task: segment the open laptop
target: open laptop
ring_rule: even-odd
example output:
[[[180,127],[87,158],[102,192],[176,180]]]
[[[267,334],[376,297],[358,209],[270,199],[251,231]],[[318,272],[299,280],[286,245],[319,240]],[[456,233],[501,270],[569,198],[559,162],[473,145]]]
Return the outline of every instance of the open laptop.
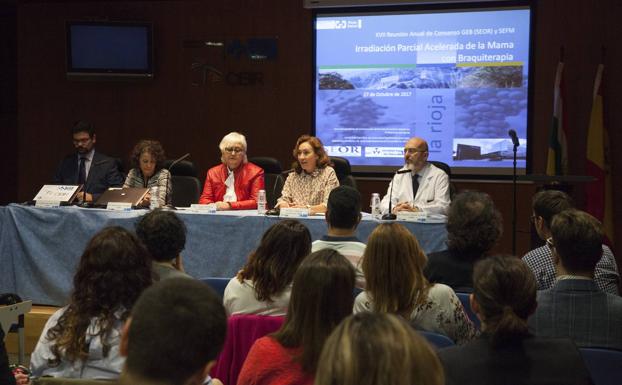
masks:
[[[104,192],[95,203],[95,207],[105,207],[108,203],[112,202],[119,203],[131,203],[132,207],[136,207],[142,201],[145,196],[149,191],[149,188],[111,188]]]

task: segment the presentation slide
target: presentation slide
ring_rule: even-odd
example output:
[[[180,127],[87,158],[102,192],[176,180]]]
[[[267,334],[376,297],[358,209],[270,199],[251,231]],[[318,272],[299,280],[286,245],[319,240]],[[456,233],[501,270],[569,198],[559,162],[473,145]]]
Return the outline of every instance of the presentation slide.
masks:
[[[447,162],[455,174],[509,174],[512,168],[513,148],[508,132],[511,128],[517,132],[520,144],[517,153],[519,173],[525,173],[527,153],[528,92],[530,36],[530,10],[526,7],[406,13],[317,14],[315,19],[316,47],[315,122],[316,135],[322,140],[330,155],[348,158],[355,171],[387,171],[403,165],[403,147],[408,138],[415,136],[423,137],[429,144],[429,159]]]

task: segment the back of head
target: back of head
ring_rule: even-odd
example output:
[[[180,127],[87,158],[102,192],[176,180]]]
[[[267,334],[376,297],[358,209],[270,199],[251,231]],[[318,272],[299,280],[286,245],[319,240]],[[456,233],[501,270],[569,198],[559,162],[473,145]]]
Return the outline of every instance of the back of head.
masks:
[[[375,228],[370,236],[364,253],[362,267],[366,282],[366,291],[372,298],[374,311],[394,313],[404,316],[409,315],[415,306],[425,298],[429,285],[423,274],[423,268],[426,262],[426,257],[413,234],[401,224],[393,223],[383,223]]]
[[[321,355],[315,380],[315,385],[399,385],[406,384],[429,385],[442,385],[444,381],[443,370],[435,353],[426,341],[420,336],[402,318],[389,314],[362,312],[346,318],[333,332],[326,342]]]
[[[487,254],[497,241],[503,230],[502,218],[489,195],[481,192],[468,191],[459,194],[453,199],[449,208],[447,221],[448,241],[448,248],[467,258],[475,259]]]
[[[186,384],[191,377],[202,371],[209,362],[215,360],[224,343],[227,322],[225,311],[220,299],[212,289],[202,282],[180,278],[174,278],[155,284],[144,292],[137,302],[133,310],[127,338],[127,358],[124,372],[136,379],[171,385]]]
[[[306,257],[295,273],[290,301],[286,320],[282,328],[275,334],[275,338],[285,347],[302,347],[302,352],[299,358],[304,370],[310,373],[314,372],[324,342],[335,326],[344,318],[352,313],[353,301],[353,292],[355,281],[355,271],[351,264],[338,252],[332,249],[324,249],[313,253]]]
[[[593,273],[596,265],[602,256],[602,243],[604,234],[602,224],[595,218],[589,214],[579,210],[573,209],[568,209],[554,216],[551,225],[551,232],[555,251],[565,269],[570,273]]]
[[[490,334],[493,346],[499,346],[528,335],[527,318],[535,309],[537,284],[534,276],[530,269],[521,259],[511,256],[492,256],[476,262],[473,275],[473,296],[479,306],[482,321],[485,325],[486,332]]]
[[[89,122],[82,120],[78,120],[80,121],[76,121],[72,127],[71,132],[72,135],[83,132],[87,132],[88,133],[90,138],[92,138],[95,133],[94,126]]]
[[[166,262],[175,259],[184,248],[186,240],[186,228],[182,220],[174,212],[157,209],[150,212],[142,217],[136,225],[136,234],[145,245],[154,261]]]
[[[254,285],[256,298],[261,301],[269,301],[271,297],[279,293],[292,282],[295,271],[303,259],[311,251],[311,235],[306,226],[295,220],[282,220],[271,226],[263,235],[259,247],[250,255],[246,264],[240,272],[237,278],[252,280]]]
[[[555,215],[563,211],[574,207],[574,203],[570,197],[564,192],[556,190],[544,190],[535,194],[532,199],[532,208],[535,214],[536,215],[542,217],[547,228],[550,228],[552,219]]]
[[[341,229],[354,229],[357,225],[360,219],[361,205],[361,197],[359,191],[349,186],[339,186],[330,192],[327,205],[327,213],[326,218],[329,226]]]

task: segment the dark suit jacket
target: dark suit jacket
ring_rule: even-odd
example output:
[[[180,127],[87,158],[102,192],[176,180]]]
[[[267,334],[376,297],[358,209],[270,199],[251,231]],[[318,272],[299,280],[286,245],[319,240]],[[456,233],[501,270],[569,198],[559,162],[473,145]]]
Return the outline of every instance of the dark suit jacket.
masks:
[[[85,185],[86,192],[92,194],[95,200],[105,191],[110,187],[122,187],[124,179],[119,170],[115,159],[95,151],[93,157]],[[65,157],[59,165],[54,180],[54,184],[63,184],[74,185],[78,183],[78,170],[79,160],[78,155],[74,153]]]
[[[538,305],[535,313],[530,317],[529,322],[530,327],[536,335],[550,337],[571,337],[579,347],[598,347],[622,350],[622,298],[617,296],[600,291],[593,280],[570,279],[558,280],[551,289],[538,292]]]
[[[492,350],[487,334],[483,334],[481,337],[464,345],[451,347],[439,350],[438,355],[444,368],[446,379],[446,385],[488,385],[581,385],[592,384],[591,379],[577,348],[570,339],[554,339],[535,337],[528,337],[506,346]]]
[[[472,281],[473,267],[477,258],[462,256],[450,250],[441,251],[429,254],[427,263],[424,269],[424,274],[429,281],[435,283],[440,283],[445,284],[451,287],[456,291],[465,292],[472,292]]]

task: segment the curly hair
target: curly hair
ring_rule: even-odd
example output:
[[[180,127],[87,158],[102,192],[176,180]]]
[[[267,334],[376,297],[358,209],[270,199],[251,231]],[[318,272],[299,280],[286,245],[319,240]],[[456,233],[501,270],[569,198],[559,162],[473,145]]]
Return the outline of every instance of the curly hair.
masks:
[[[186,228],[183,221],[173,212],[156,209],[143,216],[136,224],[136,233],[139,238],[147,248],[154,261],[165,262],[175,259],[184,248],[186,241]]]
[[[87,330],[94,318],[98,331],[96,335],[100,337],[104,346],[104,356],[108,355],[110,347],[106,342],[117,320],[115,313],[121,310],[121,320],[125,320],[142,291],[151,284],[151,265],[148,252],[136,236],[124,228],[116,226],[103,229],[90,240],[81,258],[74,278],[73,289],[69,304],[55,326],[48,331],[46,338],[53,343],[51,350],[54,356],[48,363],[51,367],[56,366],[63,360],[71,362],[88,359],[88,348],[85,342]]]
[[[490,196],[486,193],[471,191],[466,191],[457,195],[452,201],[448,211],[447,225],[448,237],[448,248],[458,253],[465,258],[472,259],[478,259],[487,254],[495,244],[503,232],[503,226],[501,214],[496,208]]]
[[[151,154],[155,158],[156,162],[156,172],[163,167],[165,159],[165,153],[163,148],[159,141],[153,140],[140,140],[134,147],[130,155],[130,159],[132,167],[139,168],[140,162],[140,158],[141,154],[145,152]]]
[[[323,168],[330,165],[330,160],[320,139],[316,137],[308,135],[301,135],[298,139],[294,148],[292,152],[294,157],[297,160],[293,162],[292,167],[299,175],[302,171],[302,168],[299,163],[297,159],[300,145],[306,142],[312,147],[315,153],[318,157],[317,164],[317,168]]]
[[[237,275],[238,280],[242,281],[246,279],[253,281],[256,299],[260,301],[271,301],[271,297],[281,292],[292,282],[294,274],[304,257],[311,252],[311,234],[305,225],[295,220],[283,220],[273,225],[265,232],[257,249],[250,255],[246,264]]]

